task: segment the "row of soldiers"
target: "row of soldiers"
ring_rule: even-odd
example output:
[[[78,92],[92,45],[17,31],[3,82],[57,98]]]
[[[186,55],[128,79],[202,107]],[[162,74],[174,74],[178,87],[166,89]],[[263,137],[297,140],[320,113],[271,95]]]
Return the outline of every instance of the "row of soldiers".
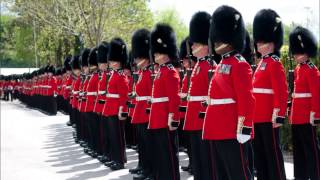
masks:
[[[126,43],[120,38],[115,38],[109,42],[103,42],[97,47],[83,50],[80,56],[76,55],[65,58],[64,69],[52,72],[48,66],[44,71],[26,78],[21,92],[32,99],[37,87],[51,89],[49,96],[64,97],[58,101],[58,107],[70,113],[70,124],[76,129],[75,139],[89,155],[98,159],[112,170],[123,169],[126,162],[126,138],[132,135],[126,127],[129,121],[135,127],[138,143],[139,163],[135,169],[129,169],[136,179],[180,180],[179,170],[178,141],[183,141],[189,157],[189,166],[182,169],[193,174],[195,180],[244,180],[253,179],[255,174],[258,180],[286,180],[283,155],[280,146],[280,130],[288,115],[292,130],[294,169],[294,175],[296,180],[320,180],[320,162],[319,141],[316,134],[316,127],[320,122],[320,72],[310,59],[317,56],[317,41],[308,29],[298,26],[290,33],[289,40],[290,52],[297,64],[294,73],[294,92],[289,94],[285,71],[279,57],[283,41],[283,27],[280,16],[272,9],[262,9],[256,14],[253,24],[254,51],[250,47],[250,38],[245,29],[241,13],[231,6],[221,6],[214,11],[212,16],[205,12],[198,12],[193,15],[189,27],[189,36],[181,44],[178,56],[175,33],[169,25],[158,23],[151,32],[142,28],[133,33],[130,56],[128,59]],[[255,69],[251,65],[255,49],[259,62]],[[42,85],[33,84],[37,78]],[[288,109],[288,98],[291,102]]]

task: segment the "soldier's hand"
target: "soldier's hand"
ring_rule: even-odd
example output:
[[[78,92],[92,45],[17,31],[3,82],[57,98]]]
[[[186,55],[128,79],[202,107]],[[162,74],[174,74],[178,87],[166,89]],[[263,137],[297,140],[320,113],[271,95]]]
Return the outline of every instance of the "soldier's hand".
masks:
[[[242,144],[245,143],[250,140],[251,136],[251,129],[253,128],[244,126],[245,117],[241,116],[238,117],[237,132],[237,141]]]
[[[121,106],[119,107],[118,116],[119,120],[127,120],[125,119],[127,118],[122,116],[123,112],[123,106]]]
[[[317,113],[314,112],[310,112],[310,123],[313,127],[314,126],[320,125],[320,119],[317,118],[316,120],[315,115]]]
[[[179,125],[179,121],[177,121],[173,120],[173,113],[169,113],[168,118],[168,126],[170,131],[173,131],[177,129]]]

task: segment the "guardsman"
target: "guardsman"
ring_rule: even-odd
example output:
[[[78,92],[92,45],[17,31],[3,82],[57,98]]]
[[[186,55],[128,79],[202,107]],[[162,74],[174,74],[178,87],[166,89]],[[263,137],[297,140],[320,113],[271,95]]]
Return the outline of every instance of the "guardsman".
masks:
[[[78,103],[79,95],[79,90],[81,81],[80,76],[81,71],[80,58],[78,55],[74,55],[70,63],[71,64],[72,72],[74,80],[73,81],[71,95],[72,99],[70,99],[71,103],[71,109],[70,116],[74,116],[72,117],[74,124],[75,122],[75,132],[76,130],[75,138],[75,142],[78,143],[80,138],[80,123],[79,125],[80,117],[80,112],[78,111],[78,107],[79,101]]]
[[[89,75],[88,58],[91,50],[87,48],[86,48],[82,51],[81,58],[81,73],[80,78],[81,80],[79,88],[78,105],[78,109],[80,113],[80,122],[81,135],[80,146],[84,147],[84,152],[90,155],[92,153],[88,145],[89,139],[88,121],[86,118],[85,108],[86,104],[86,95],[85,95],[89,80],[90,76]]]
[[[109,49],[107,58],[109,66],[112,70],[110,78],[108,82],[107,87],[106,101],[103,109],[102,114],[108,118],[108,136],[110,144],[110,155],[111,161],[106,164],[108,166],[113,170],[118,170],[124,168],[124,163],[126,162],[125,145],[124,129],[122,121],[126,120],[125,115],[127,111],[128,89],[128,81],[123,71],[123,67],[127,61],[127,50],[126,45],[122,39],[118,38],[113,38],[109,45]]]
[[[149,117],[146,112],[146,108],[149,107],[148,100],[152,99],[151,98],[152,83],[150,57],[149,49],[150,45],[150,32],[145,29],[139,29],[133,33],[132,40],[132,51],[131,55],[138,70],[139,78],[134,87],[134,91],[133,92],[135,100],[135,105],[134,109],[131,123],[135,125],[137,130],[138,146],[138,166],[134,169],[130,169],[130,172],[138,175],[134,175],[134,179],[144,179],[152,175],[152,163],[151,161],[152,157],[151,153],[152,149],[149,139],[148,128]]]
[[[153,162],[155,163],[155,179],[164,180],[179,180],[180,178],[179,169],[177,135],[176,129],[178,128],[180,119],[179,114],[180,96],[179,98],[180,81],[179,74],[175,69],[171,62],[178,61],[176,42],[176,36],[173,30],[169,25],[163,24],[157,24],[151,33],[151,51],[155,58],[155,63],[159,64],[159,68],[154,80],[152,91],[150,117],[148,126],[150,133],[154,156]]]
[[[69,104],[69,98],[71,90],[72,83],[71,68],[70,63],[71,57],[67,56],[65,59],[64,63],[64,67],[66,71],[65,76],[65,77],[62,88],[64,101],[65,110],[67,110],[67,113],[70,113],[70,110],[71,106]],[[72,125],[71,118],[67,124],[69,126],[71,126]]]
[[[179,107],[180,115],[180,122],[181,122],[179,126],[179,136],[182,138],[179,138],[179,145],[184,145],[187,150],[187,153],[189,157],[189,163],[187,166],[183,166],[180,168],[184,171],[188,171],[191,175],[192,173],[192,157],[191,150],[190,137],[188,131],[183,131],[184,124],[185,120],[185,114],[187,107],[187,102],[188,90],[190,86],[190,80],[193,68],[197,61],[197,57],[193,56],[191,50],[192,44],[190,41],[189,36],[182,41],[180,46],[179,57],[185,72],[184,72],[182,81],[181,85],[181,89],[180,93],[181,103]]]
[[[107,118],[105,118],[101,115],[106,99],[106,92],[107,76],[109,79],[108,70],[108,64],[107,57],[109,45],[108,42],[103,41],[98,47],[98,52],[97,56],[99,71],[98,95],[97,96],[95,103],[94,112],[97,113],[99,120],[99,127],[98,131],[100,131],[99,136],[99,146],[98,154],[99,152],[98,160],[103,163],[110,161],[110,145],[107,136]]]
[[[89,74],[88,78],[88,82],[87,86],[85,90],[85,96],[86,102],[84,111],[86,116],[86,122],[88,126],[89,138],[89,147],[91,151],[90,151],[89,155],[94,158],[98,156],[97,152],[98,138],[97,130],[98,132],[98,119],[97,114],[93,112],[95,100],[98,92],[98,83],[99,79],[98,70],[98,64],[97,57],[98,49],[96,48],[91,49],[88,59],[90,76]]]
[[[253,24],[253,36],[257,49],[256,49],[261,55],[261,59],[254,74],[253,81],[253,92],[256,102],[254,113],[254,138],[253,142],[254,146],[255,165],[258,179],[264,179],[285,180],[286,178],[282,153],[280,147],[279,129],[284,122],[286,114],[288,97],[288,90],[286,77],[284,68],[280,60],[280,49],[283,43],[283,29],[280,16],[274,11],[270,9],[262,9],[255,16]]]
[[[202,139],[203,120],[198,117],[199,112],[205,111],[205,107],[202,106],[202,102],[207,100],[208,96],[209,80],[208,73],[211,68],[210,64],[208,60],[209,49],[208,45],[210,22],[211,15],[206,12],[196,12],[193,16],[190,22],[189,29],[190,40],[193,44],[191,48],[192,48],[192,54],[197,57],[197,61],[193,69],[190,80],[190,86],[188,90],[187,102],[187,108],[185,117],[184,130],[188,132],[190,136],[191,149],[192,157],[192,169],[195,180],[208,180],[213,178],[213,171],[211,163],[212,158],[211,158],[209,142]]]
[[[55,67],[52,65],[51,64],[48,68],[47,73],[48,74],[47,79],[47,84],[46,88],[47,102],[48,105],[47,110],[50,116],[51,115],[56,115],[57,113],[57,104],[55,96],[54,98],[54,93],[57,89],[57,81],[55,77],[53,75],[55,71]]]
[[[253,109],[254,107],[254,98],[252,92],[252,72],[250,66],[240,54],[244,48],[245,34],[244,22],[242,16],[239,11],[229,6],[220,6],[215,11],[212,16],[210,32],[210,39],[214,45],[214,49],[217,54],[221,55],[222,59],[217,67],[214,75],[210,82],[208,106],[206,112],[203,133],[203,139],[209,140],[213,149],[212,153],[214,158],[215,176],[217,180],[253,179],[247,161],[247,157],[245,151],[245,144],[251,137]]]
[[[292,124],[293,155],[294,157],[294,177],[298,180],[305,180],[309,179],[314,180],[320,180],[320,159],[319,140],[317,136],[316,126],[320,124],[320,93],[319,70],[309,59],[317,56],[317,41],[313,34],[308,29],[298,26],[290,33],[289,37],[290,53],[293,55],[297,65],[294,72],[294,92],[292,96],[293,99],[290,120],[290,124]]]

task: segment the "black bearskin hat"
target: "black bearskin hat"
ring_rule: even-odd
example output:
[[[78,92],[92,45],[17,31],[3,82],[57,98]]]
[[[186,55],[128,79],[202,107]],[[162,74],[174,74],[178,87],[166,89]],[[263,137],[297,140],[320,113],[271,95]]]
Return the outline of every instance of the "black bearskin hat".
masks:
[[[208,44],[209,33],[210,25],[210,21],[211,17],[209,13],[201,11],[199,12],[198,12],[193,15],[189,25],[189,29],[190,41],[194,43],[198,43],[206,45]]]
[[[88,58],[90,53],[90,49],[88,48],[84,48],[86,49],[82,50],[81,57],[80,56],[81,65],[82,67],[87,66],[88,66]]]
[[[74,70],[79,69],[80,71],[81,67],[80,62],[80,57],[78,55],[74,55],[71,60],[70,64],[73,71]]]
[[[109,44],[108,58],[108,61],[116,61],[121,63],[123,67],[126,64],[128,56],[127,54],[127,50],[126,45],[122,39],[120,38],[113,38]]]
[[[298,26],[290,33],[289,38],[289,49],[290,53],[295,54],[306,54],[310,57],[314,57],[317,56],[317,41],[312,32],[307,29],[300,26]]]
[[[253,53],[252,49],[250,36],[248,32],[249,31],[246,31],[245,46],[244,51],[243,49],[242,55],[251,66],[253,62]]]
[[[233,48],[239,52],[242,52],[243,49],[245,44],[245,31],[244,22],[242,16],[239,11],[238,11],[232,7],[224,5],[225,6],[221,6],[215,10],[212,16],[212,18],[210,30],[210,37],[213,44],[216,43],[223,43],[230,44]]]
[[[98,50],[96,47],[94,48],[92,48],[89,54],[88,61],[89,66],[98,66],[97,58]]]
[[[191,48],[193,43],[191,42],[190,41],[189,37],[186,38],[182,41],[180,45],[179,58],[181,59],[188,58],[188,56],[191,56],[191,58],[193,57],[192,50]],[[190,54],[188,54],[187,49],[187,42],[190,49],[189,48],[190,53],[189,51]]]
[[[174,31],[171,26],[170,26],[166,24],[158,23],[154,28],[151,33],[150,37],[151,43],[151,50],[153,55],[156,53],[164,54],[168,55],[171,60],[174,61],[178,59],[177,56],[178,56],[177,51],[176,40],[176,36]]]
[[[107,58],[109,47],[109,46],[108,42],[104,41],[98,46],[98,63],[107,63]]]
[[[280,16],[273,10],[269,9],[262,9],[255,15],[253,23],[253,35],[254,43],[261,42],[267,43],[269,42],[273,42],[275,46],[275,52],[279,52],[283,43],[283,28]]]
[[[146,29],[139,29],[133,33],[132,40],[132,44],[131,48],[132,48],[131,54],[133,59],[138,58],[142,58],[149,59],[150,38],[150,32]]]
[[[70,63],[71,59],[71,57],[69,56],[67,56],[64,61],[64,68],[68,71],[72,70],[71,69]]]

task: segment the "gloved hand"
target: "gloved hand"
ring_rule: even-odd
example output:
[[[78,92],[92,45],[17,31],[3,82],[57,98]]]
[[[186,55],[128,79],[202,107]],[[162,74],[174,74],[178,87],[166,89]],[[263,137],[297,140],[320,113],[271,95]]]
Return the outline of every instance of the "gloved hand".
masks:
[[[177,121],[173,120],[173,113],[169,113],[168,118],[168,126],[170,131],[173,131],[177,129],[179,125],[179,121]]]
[[[118,116],[119,120],[127,120],[125,119],[127,118],[122,116],[123,110],[123,106],[120,106],[119,109]]]
[[[249,139],[250,141],[251,136],[251,132],[252,128],[250,127],[244,126],[244,123],[245,117],[241,116],[238,117],[237,134],[237,138],[238,142],[242,144],[248,141]]]
[[[55,93],[52,95],[55,97],[57,97],[57,94]]]
[[[272,116],[272,121],[274,129],[275,128],[282,126],[284,123],[284,119],[286,118],[282,117],[279,117],[278,114],[280,110],[279,108],[274,108]]]
[[[312,112],[311,110],[310,115],[310,123],[312,126],[316,126],[320,124],[320,119],[315,119],[314,115],[315,117],[315,112]]]

